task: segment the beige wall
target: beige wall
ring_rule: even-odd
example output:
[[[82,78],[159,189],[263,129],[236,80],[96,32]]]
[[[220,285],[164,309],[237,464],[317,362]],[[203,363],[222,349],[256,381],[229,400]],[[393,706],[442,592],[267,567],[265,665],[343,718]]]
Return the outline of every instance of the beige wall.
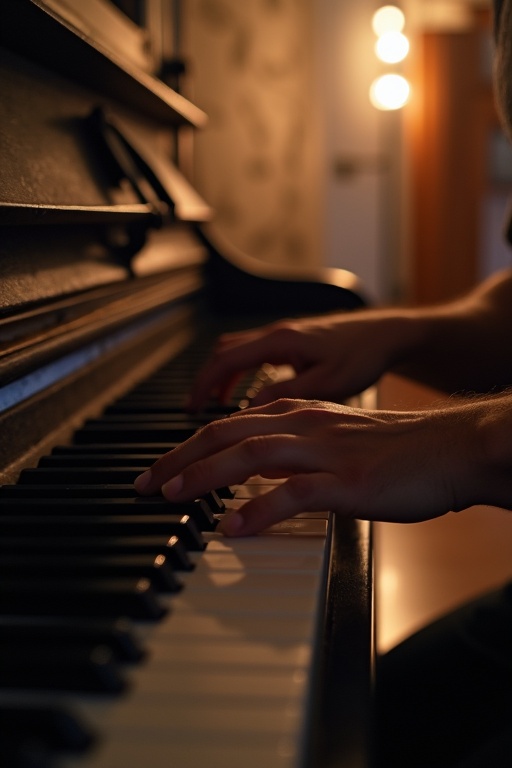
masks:
[[[185,93],[210,115],[209,126],[196,138],[194,183],[216,211],[216,221],[222,233],[235,245],[253,256],[276,263],[301,266],[322,262],[319,229],[319,179],[317,110],[314,105],[313,0],[186,0],[183,4],[183,53],[191,62]]]

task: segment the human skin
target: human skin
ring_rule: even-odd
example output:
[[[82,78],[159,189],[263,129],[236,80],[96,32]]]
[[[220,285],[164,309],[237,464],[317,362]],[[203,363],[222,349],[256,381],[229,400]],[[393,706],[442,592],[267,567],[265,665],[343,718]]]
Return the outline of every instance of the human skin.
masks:
[[[187,441],[164,456],[136,482],[138,490],[145,493],[162,492],[169,499],[177,502],[200,496],[213,488],[242,482],[253,475],[288,478],[268,492],[249,501],[237,511],[225,516],[219,529],[228,535],[250,535],[300,512],[330,510],[345,517],[400,522],[417,522],[478,503],[506,506],[512,501],[512,479],[510,471],[512,460],[512,395],[506,394],[425,411],[402,412],[361,410],[319,401],[280,400],[207,425]]]
[[[206,426],[188,441],[162,457],[134,483],[140,494],[162,493],[173,502],[197,497],[213,488],[246,481],[252,475],[284,478],[283,482],[224,517],[219,529],[232,536],[253,534],[285,518],[307,511],[331,510],[340,515],[375,520],[409,522],[428,519],[478,503],[512,508],[512,393],[506,389],[512,385],[512,270],[492,278],[460,300],[434,308],[364,310],[342,315],[283,322],[255,330],[221,337],[191,391],[189,408],[200,409],[212,393],[223,400],[240,373],[266,362],[291,365],[296,377],[264,388],[248,410]],[[458,395],[433,408],[411,412],[375,411],[349,408],[340,404],[345,398],[365,389],[391,369]],[[503,0],[496,61],[497,98],[505,128],[512,135],[512,0]]]

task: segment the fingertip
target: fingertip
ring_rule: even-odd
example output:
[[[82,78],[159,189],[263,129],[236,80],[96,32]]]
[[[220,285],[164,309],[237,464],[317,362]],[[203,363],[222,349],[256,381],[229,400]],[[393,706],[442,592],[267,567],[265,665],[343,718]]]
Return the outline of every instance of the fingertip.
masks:
[[[162,486],[161,491],[165,498],[169,499],[173,499],[183,488],[184,482],[184,478],[182,474],[180,474],[172,478],[164,484]]]
[[[234,511],[226,514],[221,520],[217,528],[217,531],[228,537],[240,536],[243,531],[244,523],[244,517],[238,512]]]
[[[151,483],[152,479],[152,475],[151,470],[147,470],[136,478],[135,477],[134,484],[135,488],[138,493],[142,494],[147,491]]]

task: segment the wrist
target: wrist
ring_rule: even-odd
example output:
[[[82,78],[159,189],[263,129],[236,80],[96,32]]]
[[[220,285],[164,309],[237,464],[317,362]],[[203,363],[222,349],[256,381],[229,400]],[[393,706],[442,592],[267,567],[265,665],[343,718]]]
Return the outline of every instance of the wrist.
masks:
[[[470,500],[470,504],[485,504],[512,509],[512,394],[508,393],[478,400],[466,407],[471,410],[470,425],[471,437],[468,449],[475,454],[472,462],[468,458],[468,463],[473,465],[474,476],[469,484],[475,497]]]

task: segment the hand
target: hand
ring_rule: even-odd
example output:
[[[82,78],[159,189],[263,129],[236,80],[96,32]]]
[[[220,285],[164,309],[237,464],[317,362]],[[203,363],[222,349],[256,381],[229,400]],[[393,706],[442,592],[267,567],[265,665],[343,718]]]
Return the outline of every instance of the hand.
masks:
[[[188,405],[191,410],[200,410],[210,395],[215,393],[221,401],[226,401],[238,377],[245,371],[256,368],[265,363],[276,365],[290,365],[296,374],[294,379],[265,386],[253,400],[253,405],[262,405],[282,397],[319,398],[340,402],[374,384],[385,371],[400,360],[406,351],[419,343],[419,326],[410,320],[411,313],[385,310],[377,310],[341,314],[312,319],[282,321],[262,328],[222,336],[218,341],[209,359],[199,374],[192,389]]]
[[[300,512],[330,510],[345,517],[400,522],[414,522],[441,515],[452,509],[462,509],[470,504],[480,477],[477,459],[479,451],[468,406],[452,406],[442,410],[411,412],[395,412],[360,410],[323,402],[281,400],[209,424],[184,443],[158,460],[149,471],[136,480],[136,489],[142,493],[161,493],[172,502],[188,501],[220,486],[242,483],[252,476],[285,477],[285,481],[224,518],[219,528],[227,535],[250,535]]]

